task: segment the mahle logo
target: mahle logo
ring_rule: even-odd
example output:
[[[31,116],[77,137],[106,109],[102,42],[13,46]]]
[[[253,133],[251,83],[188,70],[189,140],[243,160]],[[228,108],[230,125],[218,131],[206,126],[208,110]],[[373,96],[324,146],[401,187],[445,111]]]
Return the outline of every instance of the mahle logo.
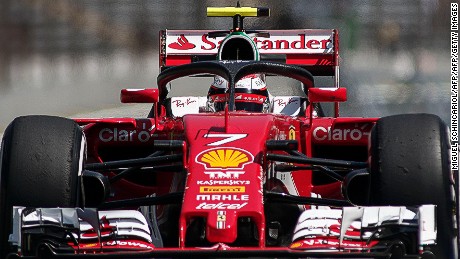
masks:
[[[200,153],[196,158],[197,163],[204,165],[206,169],[243,169],[246,164],[253,162],[253,155],[247,151],[242,149],[232,148],[215,148],[206,150]]]

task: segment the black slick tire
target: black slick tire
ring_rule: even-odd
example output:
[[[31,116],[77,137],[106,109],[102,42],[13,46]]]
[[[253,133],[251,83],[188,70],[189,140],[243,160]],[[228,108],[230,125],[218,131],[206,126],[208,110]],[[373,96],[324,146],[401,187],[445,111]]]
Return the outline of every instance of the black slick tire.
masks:
[[[370,150],[371,154],[370,195],[370,205],[414,206],[424,204],[437,204],[437,244],[432,250],[438,259],[457,259],[457,236],[455,232],[455,203],[454,186],[450,163],[450,144],[448,136],[448,128],[439,117],[429,114],[409,114],[385,117],[378,120],[371,133]]]
[[[8,252],[8,235],[11,230],[12,206],[37,207],[75,207],[83,205],[82,196],[81,175],[86,146],[84,137],[81,129],[75,122],[69,119],[58,117],[36,115],[38,116],[25,116],[16,118],[7,128],[3,137],[0,155],[1,162],[0,181],[0,227],[0,257],[5,258]]]

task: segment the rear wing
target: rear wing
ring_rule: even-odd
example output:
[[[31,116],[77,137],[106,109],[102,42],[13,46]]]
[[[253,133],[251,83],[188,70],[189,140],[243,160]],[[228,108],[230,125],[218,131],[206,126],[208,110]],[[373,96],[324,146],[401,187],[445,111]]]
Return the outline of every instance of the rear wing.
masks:
[[[301,66],[317,76],[333,76],[335,79],[335,86],[338,87],[339,69],[339,43],[337,30],[313,29],[303,29],[301,30],[269,30],[259,34],[248,34],[252,39],[256,45],[261,56],[261,60],[266,60]],[[225,36],[212,38],[207,36],[210,30],[164,30],[160,32],[160,72],[167,68],[199,61],[212,60],[216,60],[219,46]]]

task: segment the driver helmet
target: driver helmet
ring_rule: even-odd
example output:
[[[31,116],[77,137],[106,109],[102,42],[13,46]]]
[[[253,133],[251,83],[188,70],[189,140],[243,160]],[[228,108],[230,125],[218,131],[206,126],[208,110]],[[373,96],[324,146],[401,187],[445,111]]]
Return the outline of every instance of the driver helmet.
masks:
[[[257,112],[268,112],[270,105],[270,95],[267,89],[265,81],[265,75],[261,74],[251,74],[240,79],[235,86],[235,108],[240,111]],[[208,93],[208,111],[214,112],[223,111],[227,103],[228,95],[228,81],[219,76],[215,76],[214,81],[211,86]]]

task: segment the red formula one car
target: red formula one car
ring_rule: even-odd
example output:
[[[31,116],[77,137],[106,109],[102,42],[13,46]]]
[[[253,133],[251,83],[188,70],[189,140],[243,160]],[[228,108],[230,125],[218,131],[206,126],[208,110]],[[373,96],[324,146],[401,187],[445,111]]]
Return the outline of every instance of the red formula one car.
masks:
[[[0,210],[0,258],[87,258],[242,257],[362,258],[457,258],[457,246],[455,181],[450,169],[448,128],[437,116],[426,114],[410,114],[376,118],[339,117],[339,102],[346,101],[346,89],[339,87],[339,41],[337,30],[294,30],[252,31],[243,29],[243,17],[269,15],[266,8],[237,7],[233,8],[208,8],[208,16],[233,16],[233,28],[229,31],[162,31],[160,42],[160,67],[157,89],[121,90],[121,101],[125,103],[152,103],[151,111],[146,118],[69,119],[49,116],[26,116],[16,118],[5,131],[1,147]],[[209,76],[215,81],[208,92],[200,96],[170,97],[171,81],[186,77],[192,89],[194,76]],[[293,96],[273,96],[267,91],[266,78],[276,76],[297,80],[301,94]],[[315,77],[333,77],[331,87],[322,88],[315,85]],[[327,101],[335,107],[333,116],[327,117],[320,106]]]

